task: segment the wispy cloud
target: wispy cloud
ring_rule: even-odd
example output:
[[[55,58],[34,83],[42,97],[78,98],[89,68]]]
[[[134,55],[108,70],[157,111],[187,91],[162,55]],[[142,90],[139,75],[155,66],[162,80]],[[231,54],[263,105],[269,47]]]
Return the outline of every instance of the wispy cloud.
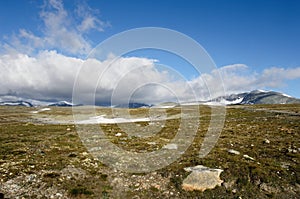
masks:
[[[77,25],[77,29],[81,32],[88,32],[92,30],[95,30],[100,32],[104,31],[105,26],[106,27],[110,27],[111,26],[109,22],[105,22],[99,19],[100,18],[96,16],[100,15],[98,10],[91,9],[86,3],[82,3],[77,5],[76,13],[79,18],[81,22]]]
[[[300,78],[300,67],[294,68],[288,68],[276,67],[272,67],[264,70],[261,75],[254,83],[260,86],[277,88],[285,86],[285,81],[288,80],[292,80]]]
[[[109,23],[102,21],[99,17],[99,11],[91,9],[87,4],[81,4],[77,6],[77,12],[70,12],[64,8],[63,1],[59,0],[50,0],[45,2],[39,14],[42,24],[41,30],[38,34],[21,28],[18,33],[9,38],[6,46],[8,45],[15,50],[21,52],[36,52],[37,50],[54,49],[73,55],[85,55],[93,48],[89,39],[88,41],[87,35],[91,30],[100,31],[104,31],[104,28],[109,26]]]

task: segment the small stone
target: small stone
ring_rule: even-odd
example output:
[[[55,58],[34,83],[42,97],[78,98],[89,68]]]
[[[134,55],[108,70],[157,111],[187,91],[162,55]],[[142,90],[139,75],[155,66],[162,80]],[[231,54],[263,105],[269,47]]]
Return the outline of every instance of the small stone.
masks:
[[[237,193],[237,189],[233,189],[232,192],[232,193],[236,194],[234,193]]]
[[[72,129],[70,128],[65,129],[68,131],[69,131]]]
[[[147,142],[147,144],[152,145],[156,145],[156,142]]]
[[[243,155],[243,157],[246,159],[253,160],[254,162],[255,159],[247,155]]]
[[[161,186],[157,184],[154,184],[153,187],[159,190],[160,188],[161,190]]]
[[[295,149],[292,150],[293,153],[297,153],[297,150]]]
[[[232,188],[236,181],[234,180],[231,181],[222,183],[224,184],[222,185],[227,189],[228,189]]]
[[[266,140],[265,138],[264,143],[269,144],[270,142],[267,138]]]
[[[240,153],[240,152],[233,149],[229,149],[228,152],[232,154],[239,155]]]
[[[115,136],[118,137],[122,136],[122,133],[116,133]]]
[[[292,148],[288,148],[288,152],[291,153],[293,152],[293,149]]]
[[[168,144],[163,146],[164,149],[175,150],[178,148],[177,144]]]
[[[289,163],[285,162],[281,162],[281,167],[285,169],[288,169],[290,165]]]
[[[35,175],[37,174],[31,174],[27,176],[26,177],[26,181],[29,182],[33,182],[37,176]]]

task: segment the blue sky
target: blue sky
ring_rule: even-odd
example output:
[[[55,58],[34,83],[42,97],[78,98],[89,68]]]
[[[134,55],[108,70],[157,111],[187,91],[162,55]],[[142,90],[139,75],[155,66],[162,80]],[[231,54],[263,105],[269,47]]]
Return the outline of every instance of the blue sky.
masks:
[[[10,57],[4,56],[18,53],[35,59],[34,64],[40,60],[41,54],[47,58],[51,50],[55,50],[56,54],[50,53],[53,59],[57,56],[63,56],[67,60],[71,58],[81,59],[88,54],[88,51],[104,40],[115,34],[132,28],[149,27],[163,27],[178,31],[194,39],[203,46],[223,73],[226,90],[230,93],[253,89],[269,89],[283,92],[296,97],[300,97],[298,85],[300,85],[300,11],[300,2],[295,0],[266,0],[262,1],[254,0],[246,0],[242,1],[234,0],[223,1],[219,0],[204,1],[154,0],[150,1],[140,0],[123,1],[119,0],[85,1],[66,0],[61,2],[56,0],[40,1],[10,0],[12,1],[0,1],[0,41],[2,58],[2,67],[9,72],[7,68],[14,67]],[[198,74],[182,60],[177,59],[167,54],[149,50],[130,54],[150,59],[159,59],[159,63],[168,65],[178,70],[190,81],[197,79]],[[59,98],[70,97],[70,94],[64,96],[60,93],[70,93],[62,91],[54,93],[55,88],[51,88],[48,93],[40,91],[47,87],[46,83],[43,88],[32,86],[33,82],[39,82],[38,78],[26,75],[30,68],[24,64],[24,69],[16,68],[16,72],[22,73],[25,79],[31,79],[28,84],[28,92],[23,94],[30,96],[35,91],[37,96],[48,98]],[[0,93],[5,94],[9,90],[21,94],[27,87],[20,83],[24,87],[15,85],[18,75],[6,75],[6,83]],[[74,40],[69,42],[77,46],[70,48],[66,48],[66,43],[57,42],[74,36]],[[49,70],[49,63],[42,62],[39,70]],[[50,83],[58,77],[47,77]],[[17,59],[20,63],[25,63],[22,57]],[[54,26],[56,20],[64,21]],[[89,18],[91,23],[82,23]],[[71,86],[71,82],[61,82]],[[79,43],[74,44],[75,38]],[[236,80],[235,84],[229,80]],[[55,14],[57,18],[51,19]],[[66,32],[61,31],[64,27]],[[7,63],[5,67],[3,63]],[[61,70],[61,66],[57,67]]]

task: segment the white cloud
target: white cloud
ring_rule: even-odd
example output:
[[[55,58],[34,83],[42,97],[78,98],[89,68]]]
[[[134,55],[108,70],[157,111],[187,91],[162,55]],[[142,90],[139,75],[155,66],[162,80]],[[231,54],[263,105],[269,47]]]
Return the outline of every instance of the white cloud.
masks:
[[[193,87],[200,89],[202,87],[204,87],[205,83],[213,87],[222,83],[218,81],[218,74],[220,73],[223,80],[223,85],[227,94],[253,90],[256,89],[261,89],[265,88],[270,89],[277,89],[285,86],[285,82],[288,80],[292,80],[300,78],[300,67],[292,68],[287,68],[273,67],[264,69],[260,74],[252,70],[247,66],[243,64],[236,64],[232,65],[224,66],[214,71],[210,74],[205,74],[192,81]],[[205,79],[204,83],[201,79]],[[206,96],[205,94],[202,96]]]
[[[86,63],[80,73],[79,80],[82,89],[81,91],[84,95],[82,102],[89,96],[96,94],[98,102],[106,102],[110,101],[111,95],[114,95],[115,103],[124,103],[128,93],[133,93],[137,88],[137,99],[145,102],[149,102],[164,99],[168,99],[170,96],[169,91],[158,86],[154,87],[148,86],[154,83],[158,85],[161,84],[169,86],[170,90],[176,90],[176,87],[183,88],[181,83],[171,82],[167,73],[157,71],[155,67],[155,60],[134,57],[120,58],[115,61],[111,64],[113,59],[112,57],[102,62],[94,59],[89,59],[85,62],[81,59],[65,56],[54,51],[42,51],[35,57],[24,54],[6,54],[0,56],[0,68],[1,72],[0,77],[0,94],[11,93],[15,93],[19,95],[37,99],[71,99],[73,87],[77,74],[83,63]],[[92,89],[98,84],[96,92]],[[107,68],[110,63],[111,67]]]
[[[105,22],[96,17],[94,17],[100,13],[98,12],[100,11],[91,9],[87,4],[79,4],[81,5],[77,5],[77,7],[76,12],[81,21],[81,22],[77,27],[79,31],[84,32],[88,32],[93,29],[98,31],[100,32],[104,31],[104,27],[107,27],[111,25],[107,22]]]
[[[19,32],[11,37],[8,42],[10,46],[21,52],[32,53],[39,50],[56,49],[65,53],[75,55],[86,55],[92,49],[91,42],[87,39],[87,35],[90,30],[103,31],[109,24],[99,19],[97,12],[86,5],[78,6],[80,11],[74,12],[77,16],[70,12],[64,8],[63,1],[59,0],[47,0],[40,13],[40,18],[42,22],[41,31],[38,35],[25,29],[20,29]]]
[[[281,87],[285,85],[285,80],[291,80],[300,78],[300,67],[294,68],[288,68],[270,67],[272,68],[265,69],[262,73],[261,77],[257,79],[256,84],[265,86],[274,87]]]
[[[79,79],[82,96],[81,103],[88,103],[87,98],[96,96],[97,103],[107,103],[112,99],[114,103],[124,103],[128,101],[128,96],[131,100],[140,102],[153,103],[164,101],[172,101],[178,99],[184,101],[195,100],[193,91],[197,96],[198,100],[216,97],[221,93],[208,93],[212,88],[219,87],[220,81],[219,82],[218,71],[222,75],[224,86],[228,94],[243,91],[268,87],[279,88],[284,80],[300,78],[300,67],[287,69],[279,68],[275,67],[264,70],[260,75],[252,71],[245,65],[239,65],[225,66],[218,69],[209,74],[203,74],[197,78],[187,82],[179,78],[175,81],[173,75],[168,71],[158,71],[155,66],[156,60],[134,57],[122,57],[115,60],[111,57],[104,61],[93,59],[84,60],[59,54],[55,51],[42,51],[35,56],[31,56],[24,54],[5,54],[0,56],[0,94],[11,93],[16,93],[20,96],[24,96],[39,99],[56,99],[60,100],[72,98],[72,92],[77,73],[84,62],[83,68],[80,73]]]
[[[31,41],[31,45],[32,43],[33,45],[32,47],[38,48],[36,47],[42,47],[43,45],[43,39],[37,36],[36,36],[32,33],[24,29],[20,29],[19,33],[19,37]]]
[[[25,54],[6,54],[1,56],[0,61],[0,67],[1,71],[0,78],[1,80],[0,93],[4,94],[11,91],[16,92],[22,95],[34,98],[43,98],[45,99],[70,97],[72,90],[74,78],[77,70],[82,62],[82,60],[57,54],[55,51],[42,51],[35,57],[31,57]]]

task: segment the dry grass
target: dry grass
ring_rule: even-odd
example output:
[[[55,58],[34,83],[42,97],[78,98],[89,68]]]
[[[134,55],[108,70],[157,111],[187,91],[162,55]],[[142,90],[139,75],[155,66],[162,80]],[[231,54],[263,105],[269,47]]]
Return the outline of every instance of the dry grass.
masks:
[[[165,168],[158,170],[154,175],[167,180],[167,188],[161,189],[152,186],[146,189],[138,189],[128,186],[122,194],[122,198],[131,198],[135,196],[142,198],[234,198],[247,198],[298,198],[300,194],[299,186],[300,182],[300,134],[300,105],[257,105],[253,106],[228,106],[225,125],[217,144],[206,158],[199,158],[198,153],[210,120],[210,108],[206,106],[200,106],[200,127],[192,145],[188,149],[178,160]],[[0,178],[2,184],[23,175],[35,174],[41,179],[40,184],[46,187],[54,187],[62,192],[64,197],[75,198],[118,198],[120,190],[112,183],[116,176],[130,178],[133,174],[121,174],[109,168],[89,155],[80,140],[73,125],[49,124],[36,123],[37,119],[33,118],[31,112],[36,108],[10,107],[0,107]],[[130,138],[115,124],[101,125],[111,142],[128,151],[146,152],[158,150],[174,136],[179,125],[179,119],[173,119],[167,121],[160,132],[151,137],[143,138],[134,137]],[[199,164],[210,167],[224,169],[221,178],[226,182],[232,185],[218,187],[204,192],[188,192],[181,189],[181,183],[188,174],[183,168]],[[48,112],[37,113],[38,117],[69,117],[72,113],[71,108],[53,108]],[[67,179],[63,171],[71,165],[84,173],[82,177],[71,176]],[[130,114],[137,116],[150,114],[148,109],[131,109]],[[180,109],[174,108],[167,111],[167,115],[175,115],[180,113]],[[228,149],[233,149],[239,151],[241,155],[228,154]],[[243,155],[250,155],[255,161],[244,158]],[[139,126],[147,126],[148,122],[140,122]],[[114,135],[119,132],[124,133],[119,138]],[[29,198],[35,197],[28,193],[23,196]],[[7,195],[7,191],[0,187],[0,191]],[[104,110],[97,111],[110,113],[110,109]],[[155,142],[155,145],[149,145],[148,142]],[[137,174],[143,176],[148,174]]]

